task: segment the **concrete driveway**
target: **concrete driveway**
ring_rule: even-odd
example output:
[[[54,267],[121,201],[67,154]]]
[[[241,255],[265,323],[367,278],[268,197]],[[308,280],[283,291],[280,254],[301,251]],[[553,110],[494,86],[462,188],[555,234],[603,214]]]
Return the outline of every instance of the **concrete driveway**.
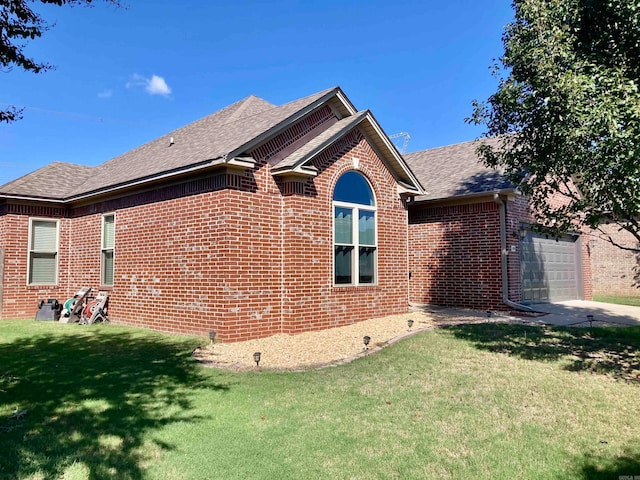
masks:
[[[605,324],[636,325],[640,325],[640,307],[612,304],[592,301],[576,300],[546,304],[537,304],[532,306],[536,311],[548,314],[536,318],[539,322],[549,324],[561,326],[586,323],[585,327],[589,325],[587,315],[593,315],[593,324],[599,326]]]

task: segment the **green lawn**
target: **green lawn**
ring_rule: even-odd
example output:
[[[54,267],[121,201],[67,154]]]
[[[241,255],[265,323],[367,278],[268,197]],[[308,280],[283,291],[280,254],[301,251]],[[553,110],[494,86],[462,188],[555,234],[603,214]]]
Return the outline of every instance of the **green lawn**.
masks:
[[[640,306],[640,294],[637,296],[608,295],[603,294],[594,294],[593,297],[594,301],[617,304],[626,305],[636,306]]]
[[[490,324],[462,326],[425,332],[348,365],[303,373],[233,373],[199,367],[189,355],[200,339],[167,336],[113,325],[80,326],[28,321],[1,321],[0,326],[0,479],[147,479],[433,479],[617,479],[622,475],[640,475],[640,328],[571,330]]]

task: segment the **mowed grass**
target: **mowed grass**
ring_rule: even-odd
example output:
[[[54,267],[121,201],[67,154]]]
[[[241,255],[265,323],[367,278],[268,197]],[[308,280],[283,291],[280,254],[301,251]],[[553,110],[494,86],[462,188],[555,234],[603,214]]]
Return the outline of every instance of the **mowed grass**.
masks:
[[[635,306],[640,306],[640,290],[639,295],[635,296],[625,295],[616,295],[594,294],[593,297],[594,300],[600,302],[617,304]]]
[[[80,326],[28,321],[0,321],[0,478],[30,479],[144,479],[394,479],[598,479],[640,474],[640,329],[557,329],[495,324],[469,325],[425,332],[347,365],[302,373],[253,372],[235,373],[203,368],[192,360],[190,353],[203,339],[173,336],[111,325]]]

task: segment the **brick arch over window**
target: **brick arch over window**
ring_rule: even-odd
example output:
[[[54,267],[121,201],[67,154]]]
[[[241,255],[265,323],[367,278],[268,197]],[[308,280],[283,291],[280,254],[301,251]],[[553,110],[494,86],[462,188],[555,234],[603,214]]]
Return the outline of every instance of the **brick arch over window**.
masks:
[[[376,202],[374,191],[366,177],[357,171],[349,170],[341,175],[334,187],[333,193],[334,229],[334,284],[351,286],[376,284],[377,279],[377,233]]]

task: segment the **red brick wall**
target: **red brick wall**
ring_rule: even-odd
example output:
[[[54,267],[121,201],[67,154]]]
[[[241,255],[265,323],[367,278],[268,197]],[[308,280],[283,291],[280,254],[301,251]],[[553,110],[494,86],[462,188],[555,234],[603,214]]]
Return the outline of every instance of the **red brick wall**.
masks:
[[[411,277],[410,288],[410,301],[421,304],[430,304],[481,309],[509,309],[502,301],[502,277],[500,253],[500,220],[499,205],[492,200],[480,203],[443,206],[430,206],[423,204],[412,204],[409,209],[409,239],[411,247],[409,255]],[[516,196],[507,200],[505,221],[509,299],[517,303],[521,301],[520,227],[534,223],[526,197]],[[587,243],[582,241],[584,299],[592,299],[590,258]]]
[[[593,277],[593,294],[599,294],[640,296],[640,254],[618,248],[606,240],[602,234],[595,231],[584,237],[585,242],[588,242],[588,246],[591,253],[591,266]],[[625,231],[620,231],[618,226],[611,224],[600,227],[619,244],[638,248],[638,242],[631,234]]]
[[[312,183],[307,183],[304,194],[286,196],[283,200],[283,242],[286,255],[283,265],[283,332],[290,333],[345,325],[369,318],[404,312],[408,310],[407,253],[407,212],[396,191],[395,182],[380,160],[364,139],[360,132],[356,130],[315,160],[314,165],[321,173]],[[377,285],[352,287],[333,286],[333,214],[332,199],[334,186],[342,174],[353,169],[353,157],[359,159],[359,170],[369,181],[373,188],[377,207],[378,251]]]
[[[109,288],[110,302],[109,314],[112,321],[170,332],[203,334],[215,329],[222,341],[237,341],[284,332],[290,333],[348,324],[368,318],[406,311],[408,307],[406,210],[396,192],[395,182],[360,132],[354,132],[317,162],[321,174],[308,183],[302,194],[284,196],[266,161],[259,159],[255,168],[232,182],[234,187],[202,191],[212,187],[205,179],[201,186],[176,186],[78,207],[61,220],[60,250],[60,285],[50,288],[26,287],[26,277],[29,210],[0,216],[0,247],[6,250],[2,318],[33,318],[39,298],[56,298],[63,301],[84,285],[99,288],[102,213],[115,212],[114,286]],[[351,168],[354,155],[360,159],[360,168],[373,185],[378,203],[378,285],[352,288],[333,287],[332,191],[339,175]]]
[[[411,277],[410,286],[410,298],[412,302],[419,303],[482,309],[489,308],[494,309],[503,308],[501,291],[502,285],[500,254],[500,226],[499,205],[492,201],[482,203],[435,207],[411,206],[409,213],[409,240],[411,247],[409,255]]]

